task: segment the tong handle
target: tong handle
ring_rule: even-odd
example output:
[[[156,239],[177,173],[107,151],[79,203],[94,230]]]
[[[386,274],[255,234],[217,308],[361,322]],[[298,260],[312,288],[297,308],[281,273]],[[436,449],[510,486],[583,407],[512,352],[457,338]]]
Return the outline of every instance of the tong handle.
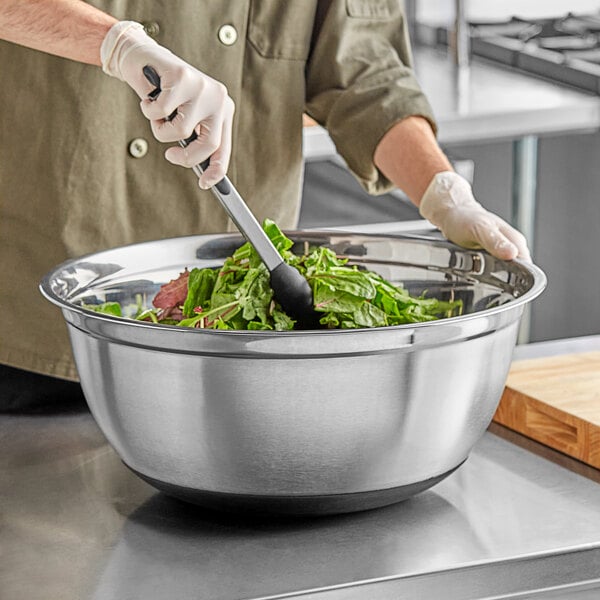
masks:
[[[284,262],[281,256],[229,179],[225,177],[210,189],[217,198],[229,216],[246,239],[252,244],[271,273]],[[160,77],[153,67],[147,65],[142,68],[145,78],[155,87],[148,95],[148,99],[155,100],[161,92]],[[210,162],[209,158],[192,167],[193,172],[199,177],[203,174]],[[189,137],[178,142],[180,146],[184,148],[198,138],[195,130]],[[177,113],[177,109],[167,117],[168,122],[174,119]]]
[[[147,65],[143,67],[143,73],[147,80],[156,87],[147,95],[150,100],[154,100],[158,97],[162,90],[160,83],[160,77],[153,67]],[[210,164],[210,159],[206,159],[198,165],[195,165],[192,169],[199,178]],[[225,177],[215,185],[221,194],[228,194],[231,186]],[[187,138],[178,142],[180,146],[184,148],[197,139],[197,134],[194,130],[191,135]],[[167,121],[172,121],[177,114],[177,108],[167,117]]]

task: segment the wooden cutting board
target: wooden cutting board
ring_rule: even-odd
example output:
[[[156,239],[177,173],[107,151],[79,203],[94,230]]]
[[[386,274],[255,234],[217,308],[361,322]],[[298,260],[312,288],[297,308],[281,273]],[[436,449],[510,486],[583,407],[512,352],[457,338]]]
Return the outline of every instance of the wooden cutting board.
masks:
[[[594,467],[600,469],[600,351],[517,361],[512,364],[501,401],[493,420],[496,422]]]

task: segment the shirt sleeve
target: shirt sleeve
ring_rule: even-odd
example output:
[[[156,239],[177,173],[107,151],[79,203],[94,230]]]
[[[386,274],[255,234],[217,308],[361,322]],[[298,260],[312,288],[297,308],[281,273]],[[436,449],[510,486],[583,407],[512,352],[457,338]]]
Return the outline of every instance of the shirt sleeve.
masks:
[[[400,0],[330,0],[319,5],[311,51],[307,65],[306,111],[312,118],[327,129],[338,151],[350,169],[367,192],[374,195],[388,192],[394,186],[375,166],[373,158],[377,145],[386,132],[396,123],[409,116],[420,116],[427,119],[437,134],[437,127],[431,106],[419,86],[412,68],[412,59],[407,26]]]

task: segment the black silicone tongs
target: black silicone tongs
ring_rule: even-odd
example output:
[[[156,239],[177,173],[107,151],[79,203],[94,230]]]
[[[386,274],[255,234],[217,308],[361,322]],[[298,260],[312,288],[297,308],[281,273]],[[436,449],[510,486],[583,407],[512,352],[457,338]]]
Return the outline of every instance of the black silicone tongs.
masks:
[[[281,256],[227,176],[214,185],[211,190],[244,237],[254,247],[269,271],[270,275],[270,284],[274,292],[275,297],[287,314],[295,320],[301,328],[308,329],[317,327],[319,316],[314,309],[312,291],[307,281],[298,270],[284,262]],[[153,67],[146,65],[143,69],[144,76],[156,88],[147,95],[152,100],[156,99],[161,92],[160,77]],[[191,168],[199,178],[210,163],[210,158]],[[198,137],[194,131],[189,138],[179,141],[180,146],[185,147]],[[176,109],[167,119],[172,120],[177,113]]]

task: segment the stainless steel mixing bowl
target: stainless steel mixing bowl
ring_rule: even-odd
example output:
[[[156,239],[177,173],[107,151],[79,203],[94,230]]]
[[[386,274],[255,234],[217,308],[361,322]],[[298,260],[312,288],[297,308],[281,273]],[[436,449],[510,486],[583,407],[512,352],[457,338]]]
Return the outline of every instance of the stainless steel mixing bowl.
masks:
[[[287,232],[301,248],[306,244],[324,245],[418,294],[464,300],[465,315],[433,322],[373,329],[276,332],[197,330],[126,320],[88,311],[78,304],[113,300],[133,304],[140,293],[149,301],[162,283],[176,277],[185,267],[218,266],[242,241],[238,235],[206,235],[156,241],[109,250],[64,263],[47,275],[41,283],[42,294],[63,309],[83,390],[96,422],[125,464],[156,487],[181,498],[220,509],[316,514],[359,510],[396,502],[434,485],[460,466],[490,423],[502,393],[524,306],[541,293],[547,281],[540,269],[528,263],[500,261],[483,252],[463,249],[446,242],[407,237],[317,232]]]

